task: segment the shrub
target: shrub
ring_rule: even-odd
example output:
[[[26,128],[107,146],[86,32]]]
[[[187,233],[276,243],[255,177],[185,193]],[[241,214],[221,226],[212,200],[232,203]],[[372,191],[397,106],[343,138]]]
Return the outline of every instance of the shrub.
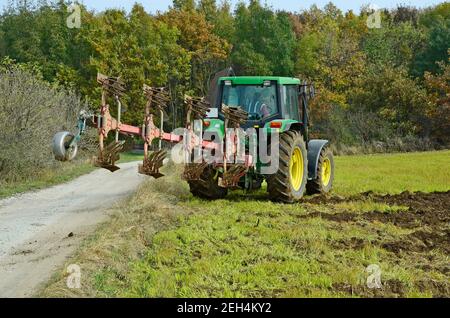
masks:
[[[63,130],[74,131],[78,112],[84,106],[78,97],[74,94],[53,86],[45,82],[38,76],[22,68],[16,67],[11,67],[0,70],[0,183],[18,180],[37,173],[43,168],[52,166],[54,162],[51,147],[52,139],[55,133]]]
[[[399,128],[381,116],[373,112],[345,110],[338,106],[335,106],[330,109],[328,116],[319,122],[314,123],[312,133],[313,138],[323,138],[331,141],[334,153],[342,155],[351,155],[365,153],[408,152],[433,150],[442,148],[438,143],[434,142],[427,138],[411,134],[406,134]]]

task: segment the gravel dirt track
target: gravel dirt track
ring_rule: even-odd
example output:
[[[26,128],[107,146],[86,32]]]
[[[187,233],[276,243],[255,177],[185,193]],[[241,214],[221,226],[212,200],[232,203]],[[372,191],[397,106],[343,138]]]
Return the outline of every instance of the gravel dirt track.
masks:
[[[98,224],[106,220],[108,216],[108,209],[121,200],[133,193],[145,177],[138,174],[137,169],[137,163],[128,163],[120,165],[121,169],[113,174],[105,170],[97,170],[70,182],[35,192],[31,192],[0,200],[0,297],[31,297],[42,284],[48,281],[54,270],[64,264],[67,259],[76,249],[84,238],[93,232]]]

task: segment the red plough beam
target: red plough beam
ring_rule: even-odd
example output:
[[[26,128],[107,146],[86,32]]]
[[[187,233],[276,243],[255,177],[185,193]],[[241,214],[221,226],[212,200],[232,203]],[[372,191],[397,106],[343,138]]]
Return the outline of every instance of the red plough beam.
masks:
[[[100,115],[94,117],[92,120],[93,125],[98,129],[99,139],[99,152],[98,156],[94,158],[94,164],[99,167],[107,169],[113,172],[121,168],[115,165],[119,158],[119,153],[123,150],[124,141],[119,141],[119,135],[132,135],[142,137],[144,141],[144,159],[143,164],[139,166],[139,172],[143,174],[158,178],[163,176],[159,171],[167,154],[162,148],[161,141],[166,141],[172,143],[179,143],[183,141],[183,136],[164,132],[162,124],[164,117],[164,109],[170,101],[169,93],[163,88],[154,88],[144,85],[143,91],[147,99],[145,110],[144,124],[140,128],[122,123],[120,118],[122,110],[120,99],[123,95],[125,90],[124,84],[120,78],[108,77],[98,73],[97,82],[102,85],[102,103],[100,109]],[[216,143],[208,141],[204,141],[194,135],[190,124],[187,128],[191,130],[191,144],[187,146],[191,149],[201,146],[203,149],[220,150],[221,146]],[[113,97],[117,104],[117,118],[112,117],[108,100]],[[149,149],[154,139],[160,139],[159,150],[149,154]],[[111,130],[116,133],[115,140],[106,146],[104,144]],[[153,112],[159,111],[161,125],[159,129],[155,124]]]

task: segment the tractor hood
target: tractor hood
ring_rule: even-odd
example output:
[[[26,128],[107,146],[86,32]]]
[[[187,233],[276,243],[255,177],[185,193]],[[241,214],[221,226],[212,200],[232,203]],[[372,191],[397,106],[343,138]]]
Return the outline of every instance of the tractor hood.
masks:
[[[211,119],[205,119],[204,122],[204,133],[213,134],[219,137],[219,140],[223,140],[225,138],[225,134],[224,121],[220,119],[215,119],[209,118]]]

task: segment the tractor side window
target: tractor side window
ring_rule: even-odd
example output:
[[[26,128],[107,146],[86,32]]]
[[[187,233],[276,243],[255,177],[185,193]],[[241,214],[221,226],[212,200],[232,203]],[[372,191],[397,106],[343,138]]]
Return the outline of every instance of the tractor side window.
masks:
[[[283,87],[283,98],[284,102],[285,114],[284,115],[285,119],[289,119],[296,120],[300,121],[299,109],[298,86],[296,85],[286,85],[284,86]]]

